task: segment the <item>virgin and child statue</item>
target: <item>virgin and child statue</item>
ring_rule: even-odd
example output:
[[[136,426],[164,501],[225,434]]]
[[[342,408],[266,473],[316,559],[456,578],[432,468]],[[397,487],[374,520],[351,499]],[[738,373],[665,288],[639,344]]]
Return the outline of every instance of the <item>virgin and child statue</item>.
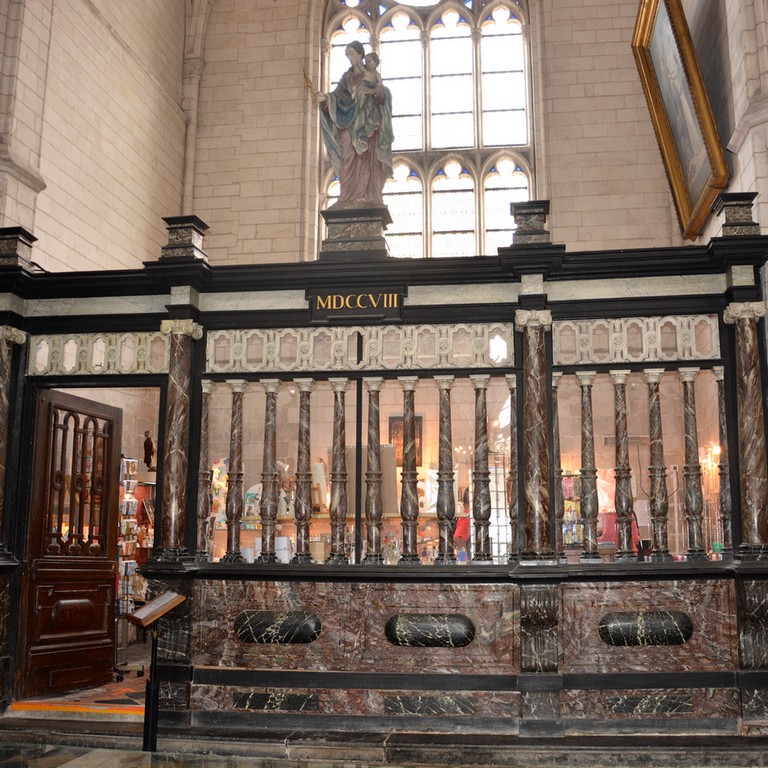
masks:
[[[384,205],[382,193],[385,181],[392,175],[392,93],[383,85],[378,70],[379,58],[375,52],[366,53],[360,42],[354,41],[347,46],[345,53],[350,62],[350,68],[344,73],[335,89],[329,93],[318,93],[316,97],[319,104],[322,134],[331,165],[340,182],[340,195],[337,206],[361,208]]]

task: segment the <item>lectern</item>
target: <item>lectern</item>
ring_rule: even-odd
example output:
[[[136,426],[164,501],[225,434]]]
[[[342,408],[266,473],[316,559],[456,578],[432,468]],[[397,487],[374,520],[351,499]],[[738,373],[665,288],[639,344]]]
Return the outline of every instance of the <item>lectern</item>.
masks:
[[[162,593],[132,613],[126,615],[127,620],[145,630],[149,628],[152,639],[150,667],[150,675],[146,682],[146,690],[143,741],[143,751],[155,752],[157,743],[157,733],[159,702],[159,681],[157,673],[157,658],[159,631],[153,627],[159,619],[187,599],[183,596],[170,590]]]

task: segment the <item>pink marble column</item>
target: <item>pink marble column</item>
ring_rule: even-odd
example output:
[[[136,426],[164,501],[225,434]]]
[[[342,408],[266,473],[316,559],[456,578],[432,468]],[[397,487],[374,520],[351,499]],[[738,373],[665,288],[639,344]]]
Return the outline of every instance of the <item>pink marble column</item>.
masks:
[[[334,389],[333,434],[331,478],[331,496],[329,512],[331,528],[331,550],[325,563],[333,565],[347,565],[349,561],[346,552],[346,521],[348,512],[346,444],[345,433],[345,397],[348,379],[344,378],[333,378],[328,380]]]
[[[401,478],[401,499],[400,510],[403,535],[403,546],[399,565],[420,565],[418,549],[417,532],[419,512],[417,488],[417,470],[415,412],[415,388],[418,382],[418,377],[397,377],[403,389],[404,401],[403,434],[403,464]]]
[[[296,531],[296,550],[291,562],[298,564],[308,564],[313,562],[310,551],[310,527],[312,507],[311,498],[311,481],[310,433],[311,421],[310,402],[311,390],[314,383],[312,379],[300,378],[293,381],[299,387],[299,422],[294,519]]]
[[[492,563],[491,543],[489,530],[491,511],[488,430],[487,405],[487,390],[490,380],[489,375],[472,375],[470,378],[475,389],[475,447],[474,456],[472,509],[473,515],[475,544],[472,559],[472,563]]]
[[[518,450],[517,441],[518,437],[517,422],[517,376],[509,373],[506,377],[510,394],[510,440],[509,469],[506,480],[506,491],[508,518],[510,525],[510,538],[508,550],[508,564],[513,565],[519,563],[520,551],[518,489]]]
[[[452,435],[451,420],[451,388],[454,381],[454,376],[434,376],[439,389],[439,440],[437,512],[439,531],[439,545],[435,565],[453,565],[456,561],[454,550],[454,534],[456,525]]]
[[[12,560],[16,559],[6,550],[4,538],[5,498],[5,486],[7,470],[8,450],[9,416],[10,412],[9,397],[12,375],[13,344],[21,345],[25,344],[27,337],[26,333],[10,326],[1,326],[0,331],[0,560]]]
[[[631,468],[629,456],[629,445],[627,419],[626,383],[630,370],[612,370],[610,372],[614,385],[615,449],[615,491],[614,502],[617,518],[618,544],[615,560],[619,562],[636,561],[638,556],[633,547],[632,526],[634,515],[631,481]]]
[[[680,368],[679,373],[683,386],[684,432],[685,460],[684,469],[685,497],[685,511],[688,541],[686,559],[690,561],[707,561],[708,557],[704,546],[703,525],[703,500],[701,470],[699,455],[695,394],[695,382],[699,368]]]
[[[581,505],[581,512],[584,529],[584,547],[579,561],[593,563],[601,562],[597,544],[597,526],[599,510],[597,490],[597,469],[595,465],[594,428],[592,400],[592,387],[596,372],[580,372],[576,374],[579,381],[581,392]]]
[[[738,549],[738,558],[744,560],[762,559],[768,556],[768,468],[766,460],[766,444],[763,397],[758,340],[758,319],[766,316],[766,304],[762,302],[730,303],[724,314],[724,322],[734,325],[737,392],[739,464],[741,506],[741,542]]]
[[[202,563],[209,561],[210,557],[208,550],[209,521],[212,510],[212,470],[210,462],[209,445],[209,419],[210,399],[213,385],[211,381],[205,380],[201,382],[202,392],[200,424],[200,438],[197,510],[197,537],[196,560]]]
[[[191,320],[164,320],[161,324],[161,332],[169,336],[169,365],[163,470],[161,529],[162,550],[158,557],[164,561],[179,561],[188,555],[185,533],[186,507],[186,488],[188,472],[189,421],[192,354],[192,341],[202,338],[202,328]]]
[[[368,414],[367,437],[365,514],[366,524],[366,554],[362,562],[363,565],[381,565],[384,561],[381,549],[381,533],[383,509],[381,485],[382,481],[381,461],[380,410],[380,389],[383,383],[383,378],[364,378],[368,393]]]
[[[262,528],[262,545],[261,553],[257,559],[257,563],[268,564],[277,562],[275,547],[276,524],[279,500],[278,476],[276,458],[277,393],[280,383],[278,379],[267,379],[260,382],[264,387],[266,398],[265,405],[264,438],[262,469],[262,492],[259,511]]]
[[[715,366],[713,372],[717,383],[718,393],[718,415],[720,452],[718,465],[720,518],[722,531],[723,555],[723,560],[731,560],[733,556],[732,513],[732,494],[731,490],[727,422],[724,371],[723,366]]]
[[[517,310],[515,320],[516,328],[523,333],[523,445],[524,519],[525,542],[521,557],[523,561],[556,562],[556,553],[553,547],[550,489],[550,436],[548,391],[551,379],[547,372],[546,359],[545,330],[552,325],[551,312],[544,310]]]
[[[664,464],[664,456],[659,384],[663,369],[649,369],[644,371],[648,388],[649,406],[650,462],[649,466],[650,488],[650,509],[653,537],[653,550],[650,556],[650,561],[661,562],[673,560],[668,548],[668,494],[666,482],[666,468]]]
[[[241,521],[244,507],[243,490],[243,401],[247,382],[243,380],[229,380],[228,383],[232,391],[232,400],[230,434],[229,464],[227,478],[226,522],[227,526],[227,549],[225,554],[222,558],[222,562],[233,563],[244,561],[240,548]]]
[[[563,528],[565,514],[564,505],[563,478],[561,459],[561,450],[559,416],[558,389],[562,374],[556,371],[552,376],[552,460],[554,484],[553,493],[553,502],[556,531],[556,549],[558,561],[561,565],[567,562],[564,549]]]

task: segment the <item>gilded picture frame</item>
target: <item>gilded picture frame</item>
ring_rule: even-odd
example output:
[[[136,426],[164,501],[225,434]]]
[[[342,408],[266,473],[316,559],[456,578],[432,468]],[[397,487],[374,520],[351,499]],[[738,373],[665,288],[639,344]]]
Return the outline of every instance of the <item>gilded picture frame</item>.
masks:
[[[700,234],[716,197],[727,185],[730,177],[723,149],[680,0],[641,0],[633,38],[632,46],[675,205],[683,237],[691,241]]]

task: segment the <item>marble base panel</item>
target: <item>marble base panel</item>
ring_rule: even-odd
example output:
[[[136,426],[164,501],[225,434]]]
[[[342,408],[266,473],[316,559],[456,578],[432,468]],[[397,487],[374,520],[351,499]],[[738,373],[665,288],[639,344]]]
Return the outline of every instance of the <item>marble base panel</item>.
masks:
[[[261,688],[243,688],[231,686],[193,685],[191,699],[192,709],[199,712],[246,712],[279,715],[289,713],[298,713],[314,715],[341,715],[349,717],[391,717],[399,719],[434,717],[498,718],[520,720],[520,694],[515,692],[504,693],[471,691],[377,690],[315,688],[293,689]]]
[[[353,584],[200,580],[196,585],[192,631],[192,653],[194,666],[241,667],[248,669],[272,669],[358,672],[464,674],[510,674],[519,668],[519,589],[514,585],[410,584]],[[235,629],[244,611],[311,614],[319,620],[320,632],[312,642],[242,642]],[[393,616],[428,617],[421,627],[435,625],[434,616],[446,617],[446,624],[472,625],[474,632],[471,642],[451,645],[451,634],[435,634],[435,647],[424,647],[429,638],[419,635],[412,645],[394,645],[385,630]]]
[[[612,690],[590,691],[574,690],[562,692],[560,701],[563,718],[580,718],[592,720],[660,719],[681,718],[695,719],[736,720],[740,715],[739,691],[732,689],[644,689],[640,690]]]
[[[560,636],[561,640],[560,673],[688,672],[733,670],[738,668],[736,610],[736,599],[732,582],[723,580],[679,581],[604,583],[577,583],[561,585]],[[625,633],[627,645],[610,644],[610,633],[599,628],[623,623],[630,628]],[[669,628],[676,621],[685,627],[678,637]]]

